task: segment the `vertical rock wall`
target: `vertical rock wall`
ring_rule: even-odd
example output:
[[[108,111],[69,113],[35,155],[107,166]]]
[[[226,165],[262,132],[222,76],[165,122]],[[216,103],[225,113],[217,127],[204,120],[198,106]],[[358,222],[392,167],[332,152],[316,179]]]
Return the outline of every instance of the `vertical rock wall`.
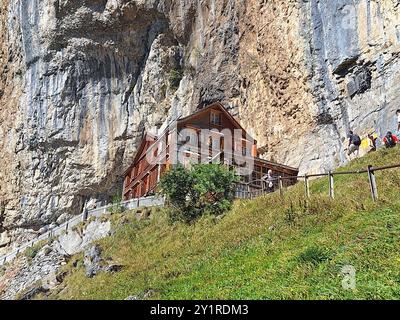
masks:
[[[122,173],[131,161],[144,130],[159,125],[173,110],[185,114],[212,101],[222,101],[258,141],[266,158],[299,167],[303,171],[318,171],[331,169],[345,162],[343,143],[347,131],[351,128],[362,134],[375,129],[381,135],[395,126],[394,111],[399,108],[399,85],[400,2],[395,0],[301,0],[272,1],[204,0],[175,1],[171,0],[87,0],[83,1],[59,0],[3,0],[0,6],[0,158],[0,250],[9,246],[11,241],[32,237],[45,225],[54,223],[80,211],[85,200],[92,197],[106,198],[118,193]]]
[[[395,111],[400,107],[399,95],[400,1],[348,0],[330,1],[310,0],[306,1],[255,1],[243,15],[241,45],[241,76],[243,76],[240,109],[245,126],[254,128],[256,137],[265,147],[265,157],[300,167],[302,172],[330,170],[346,162],[343,143],[350,128],[362,135],[375,131],[382,136],[390,129],[396,129]]]

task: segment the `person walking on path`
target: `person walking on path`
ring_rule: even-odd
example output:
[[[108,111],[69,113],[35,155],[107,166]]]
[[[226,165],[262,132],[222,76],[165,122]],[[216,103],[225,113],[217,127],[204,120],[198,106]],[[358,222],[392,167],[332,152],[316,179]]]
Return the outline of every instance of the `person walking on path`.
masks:
[[[268,170],[267,176],[266,174],[262,179],[266,184],[267,188],[267,192],[270,193],[274,192],[274,180],[275,180],[273,176],[273,172],[272,170]]]
[[[348,155],[350,159],[352,154],[356,153],[356,157],[358,157],[361,143],[361,139],[359,135],[353,133],[355,132],[351,131],[350,131],[348,135],[349,142],[348,149]]]

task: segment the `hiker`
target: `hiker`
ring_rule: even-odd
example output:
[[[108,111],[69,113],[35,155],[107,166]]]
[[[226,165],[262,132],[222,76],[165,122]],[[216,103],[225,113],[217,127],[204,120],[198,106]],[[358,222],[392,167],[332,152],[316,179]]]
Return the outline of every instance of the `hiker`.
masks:
[[[350,131],[348,135],[349,141],[348,150],[348,154],[349,158],[353,153],[356,153],[356,157],[358,157],[361,143],[361,139],[356,133],[355,135],[353,131]]]
[[[400,131],[400,110],[399,108],[396,112],[397,116],[398,126],[397,131]]]
[[[263,183],[265,183],[267,187],[267,192],[270,193],[274,192],[274,180],[275,180],[273,176],[273,172],[272,170],[268,170],[268,174],[262,177]]]
[[[396,146],[396,144],[399,144],[399,140],[396,135],[392,134],[393,133],[389,131],[383,139],[383,143],[385,144],[386,148],[392,148]]]
[[[377,140],[378,138],[373,134],[368,134],[368,141],[370,149],[369,152],[373,152],[377,150]]]

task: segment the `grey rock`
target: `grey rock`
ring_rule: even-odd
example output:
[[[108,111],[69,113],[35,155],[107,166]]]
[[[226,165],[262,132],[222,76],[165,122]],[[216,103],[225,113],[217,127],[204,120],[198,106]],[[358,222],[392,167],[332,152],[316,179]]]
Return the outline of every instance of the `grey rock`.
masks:
[[[148,290],[136,296],[130,296],[125,299],[126,300],[143,300],[150,299],[155,293],[156,292],[152,290]]]
[[[110,273],[116,273],[120,272],[123,268],[124,266],[116,264],[113,264],[109,265],[103,268],[104,271]]]
[[[349,81],[347,85],[348,91],[350,97],[354,97],[357,94],[361,94],[371,88],[371,81],[372,77],[371,72],[368,68],[365,67],[361,69],[357,71],[356,71]]]
[[[60,236],[57,240],[56,246],[59,251],[68,255],[72,255],[82,251],[86,247],[90,244],[95,241],[103,238],[109,235],[111,230],[111,225],[110,221],[101,222],[100,220],[94,220],[89,223],[84,229],[82,234],[74,230],[70,230],[66,233]]]
[[[57,250],[48,250],[47,246],[40,250],[34,258],[28,263],[27,259],[22,255],[21,257],[13,261],[13,264],[8,267],[16,269],[12,273],[13,277],[8,279],[0,277],[0,281],[6,289],[0,296],[0,298],[5,300],[14,299],[20,293],[34,286],[23,296],[27,299],[33,298],[37,293],[46,291],[50,288],[53,288],[57,283],[54,277],[61,265],[61,263],[65,261],[64,255],[60,254]]]
[[[154,297],[155,291],[153,290],[147,290],[143,295],[143,299],[148,299],[152,297],[153,295]]]
[[[41,293],[47,293],[48,291],[48,290],[41,286],[37,287],[35,287],[29,290],[21,296],[20,300],[31,300],[36,296]]]
[[[49,230],[49,226],[45,226],[41,228],[40,228],[38,232],[40,235],[45,233]]]
[[[50,271],[52,272],[48,272],[47,276],[42,279],[42,287],[46,290],[51,290],[55,288],[61,283],[60,279],[62,279],[62,277],[58,277],[56,271]]]
[[[53,251],[53,247],[49,245],[45,245],[42,249],[43,254],[46,256],[47,256]]]
[[[118,272],[122,269],[122,266],[110,263],[108,265],[104,263],[101,257],[101,248],[95,245],[89,245],[94,241],[106,236],[109,234],[110,223],[95,220],[90,223],[84,228],[81,235],[74,233],[79,238],[78,242],[74,236],[68,237],[61,235],[50,244],[47,244],[41,248],[34,258],[28,262],[27,258],[23,255],[13,261],[13,263],[6,267],[4,271],[0,276],[0,284],[5,290],[0,295],[0,299],[14,299],[20,293],[29,288],[33,287],[28,294],[23,294],[28,299],[33,298],[36,294],[56,288],[63,280],[66,274],[59,274],[61,266],[65,265],[67,260],[71,255],[85,250],[84,257],[84,265],[88,276],[93,277],[100,271],[104,271],[113,273]],[[78,261],[76,261],[76,268],[78,265]],[[69,251],[72,247],[74,250]],[[7,274],[11,274],[10,278]]]
[[[102,260],[101,257],[101,252],[102,252],[101,248],[97,245],[94,245],[85,250],[84,257],[84,263],[86,271],[86,276],[90,278],[94,277],[102,268],[100,264]]]

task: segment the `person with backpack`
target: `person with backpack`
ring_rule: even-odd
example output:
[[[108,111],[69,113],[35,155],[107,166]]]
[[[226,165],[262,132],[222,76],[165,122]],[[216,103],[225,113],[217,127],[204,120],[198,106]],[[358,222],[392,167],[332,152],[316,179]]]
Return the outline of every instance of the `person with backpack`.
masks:
[[[392,148],[399,144],[399,140],[396,135],[392,134],[393,133],[389,131],[383,139],[384,145],[385,143],[386,148]]]
[[[349,141],[348,150],[348,154],[349,158],[353,153],[357,153],[356,157],[358,157],[359,153],[359,150],[362,142],[360,136],[356,134],[355,135],[353,131],[350,131],[348,135]]]

